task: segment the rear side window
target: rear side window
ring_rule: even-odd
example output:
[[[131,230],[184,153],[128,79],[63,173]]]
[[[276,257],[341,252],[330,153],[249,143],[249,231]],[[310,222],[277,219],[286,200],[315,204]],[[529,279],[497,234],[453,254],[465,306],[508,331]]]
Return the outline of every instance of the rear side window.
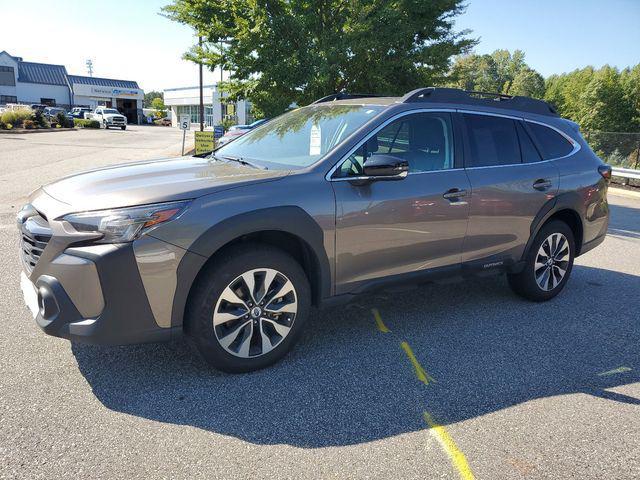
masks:
[[[551,128],[538,124],[530,122],[527,122],[527,124],[541,148],[544,160],[562,157],[568,155],[573,149],[573,147],[567,139]]]
[[[517,164],[521,164],[521,157],[515,122],[511,119],[486,115],[463,114],[470,148],[470,157],[465,162],[467,167],[491,166]]]
[[[522,159],[523,163],[533,163],[538,162],[542,160],[541,156],[534,144],[529,135],[526,131],[522,123],[518,121],[517,126],[518,137],[520,142],[520,147],[522,155]]]

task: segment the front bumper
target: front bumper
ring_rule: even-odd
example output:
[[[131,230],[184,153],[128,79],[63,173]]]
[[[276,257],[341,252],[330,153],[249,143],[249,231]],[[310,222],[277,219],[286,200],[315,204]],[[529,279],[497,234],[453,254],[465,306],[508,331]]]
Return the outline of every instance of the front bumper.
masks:
[[[102,311],[96,315],[87,317],[80,312],[76,302],[70,297],[75,294],[65,289],[64,281],[57,277],[53,265],[38,274],[34,284],[25,276],[21,283],[27,305],[33,310],[33,296],[36,296],[37,307],[35,321],[44,332],[50,335],[85,343],[109,345],[117,345],[150,342],[169,341],[176,332],[171,328],[161,328],[156,322],[147,298],[141,278],[138,272],[132,244],[117,245],[101,246],[106,248],[83,247],[66,249],[65,255],[85,260],[95,265],[100,284],[100,291],[92,294],[97,298],[98,294],[104,298]],[[78,283],[91,278],[74,278]],[[78,270],[77,275],[82,277],[82,272]]]
[[[21,286],[27,306],[31,309],[37,324],[47,334],[80,342],[109,345],[165,341],[181,333],[181,315],[179,327],[173,328],[171,317],[172,303],[176,287],[176,269],[185,251],[157,239],[144,237],[132,243],[115,245],[90,243],[96,235],[76,232],[67,222],[54,220],[67,213],[69,206],[54,199],[41,190],[32,195],[31,202],[20,211],[17,221],[21,237],[20,252],[22,263]]]

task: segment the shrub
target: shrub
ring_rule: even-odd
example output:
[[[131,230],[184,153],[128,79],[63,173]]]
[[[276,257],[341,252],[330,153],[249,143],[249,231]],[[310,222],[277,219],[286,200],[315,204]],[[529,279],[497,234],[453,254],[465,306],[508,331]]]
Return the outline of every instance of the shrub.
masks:
[[[70,128],[74,126],[73,122],[68,118],[64,112],[59,112],[56,116],[57,123],[60,129],[61,128]]]
[[[38,110],[36,110],[33,115],[33,120],[38,127],[41,128],[50,128],[50,125],[43,113],[42,111]]]
[[[24,120],[31,119],[33,115],[33,111],[29,108],[19,108],[21,109],[11,110],[5,111],[0,118],[0,122],[1,121],[6,124],[11,124],[15,127],[19,127],[22,126]]]
[[[99,121],[95,120],[78,119],[74,119],[74,126],[84,128],[94,128],[99,129],[100,125]]]
[[[28,129],[33,129],[36,127],[36,123],[31,119],[25,119],[27,120],[23,120],[23,128]]]

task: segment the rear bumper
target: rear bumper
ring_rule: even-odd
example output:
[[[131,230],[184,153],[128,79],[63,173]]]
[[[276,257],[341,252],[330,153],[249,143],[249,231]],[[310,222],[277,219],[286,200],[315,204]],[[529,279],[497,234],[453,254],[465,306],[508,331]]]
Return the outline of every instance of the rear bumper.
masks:
[[[580,250],[580,255],[581,255],[595,248],[600,245],[604,241],[606,237],[606,233],[604,233],[592,240],[583,244],[581,249]]]
[[[104,302],[100,314],[88,317],[83,316],[71,298],[74,294],[66,290],[62,280],[57,277],[54,269],[47,269],[39,274],[33,285],[37,299],[35,321],[44,332],[50,335],[84,343],[107,345],[118,345],[138,343],[166,341],[170,340],[175,333],[173,328],[160,328],[156,322],[144,289],[138,270],[132,244],[124,244],[98,250],[87,248],[73,248],[66,250],[65,254],[87,260],[95,265]],[[28,299],[28,285],[23,281],[22,286],[27,304],[34,301]]]

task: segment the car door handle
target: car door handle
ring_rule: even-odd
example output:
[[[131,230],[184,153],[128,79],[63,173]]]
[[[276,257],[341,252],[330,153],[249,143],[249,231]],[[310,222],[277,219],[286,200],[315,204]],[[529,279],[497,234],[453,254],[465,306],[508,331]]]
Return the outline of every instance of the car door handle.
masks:
[[[548,179],[539,179],[534,182],[533,187],[534,189],[539,190],[545,190],[551,187],[552,186],[552,182]]]
[[[463,189],[453,188],[443,194],[443,198],[450,200],[455,200],[461,197],[463,197],[467,195],[467,191]]]

